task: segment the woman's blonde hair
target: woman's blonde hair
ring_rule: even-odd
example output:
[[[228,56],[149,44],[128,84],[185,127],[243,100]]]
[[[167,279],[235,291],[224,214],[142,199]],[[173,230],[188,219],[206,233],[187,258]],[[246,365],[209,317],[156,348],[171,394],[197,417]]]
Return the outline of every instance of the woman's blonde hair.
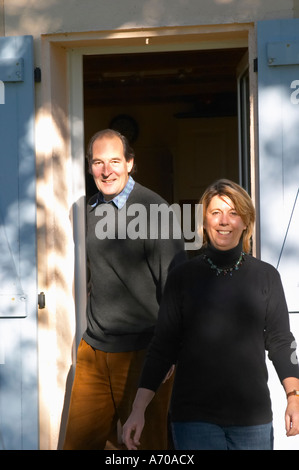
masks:
[[[246,226],[246,228],[243,233],[243,237],[242,241],[243,245],[243,251],[247,252],[247,253],[251,251],[251,240],[255,219],[255,210],[251,199],[247,192],[240,186],[238,184],[226,179],[220,179],[209,186],[204,193],[200,201],[202,205],[203,215],[203,222],[204,224],[207,209],[211,201],[214,196],[227,196],[233,203],[237,212],[240,216]],[[202,233],[203,241],[203,247],[207,244],[209,240],[203,225],[198,227],[200,233]]]

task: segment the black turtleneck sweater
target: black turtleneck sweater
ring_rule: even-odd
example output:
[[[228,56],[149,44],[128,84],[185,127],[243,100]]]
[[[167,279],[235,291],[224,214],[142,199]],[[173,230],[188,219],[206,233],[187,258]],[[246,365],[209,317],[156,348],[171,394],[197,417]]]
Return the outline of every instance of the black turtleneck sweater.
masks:
[[[220,268],[233,267],[239,259],[241,250],[240,246],[225,252],[209,247],[201,254],[173,270],[169,275],[160,309],[158,322],[141,378],[140,386],[156,391],[172,362],[177,364],[172,400],[171,411],[173,421],[205,421],[225,426],[232,425],[255,425],[269,423],[272,418],[270,396],[267,384],[267,371],[265,359],[265,349],[272,360],[281,381],[287,377],[299,377],[298,365],[292,363],[291,358],[293,337],[290,331],[288,312],[279,273],[272,266],[246,254],[238,269],[226,274],[213,269],[207,258]]]

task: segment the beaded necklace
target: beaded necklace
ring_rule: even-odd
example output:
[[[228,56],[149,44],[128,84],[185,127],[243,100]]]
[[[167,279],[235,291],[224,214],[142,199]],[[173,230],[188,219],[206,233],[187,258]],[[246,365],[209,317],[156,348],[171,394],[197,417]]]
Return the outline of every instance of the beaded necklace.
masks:
[[[232,267],[222,268],[221,268],[214,264],[212,260],[206,255],[203,255],[203,259],[209,264],[211,269],[216,271],[216,275],[218,276],[221,274],[225,275],[229,274],[231,277],[233,273],[233,271],[237,271],[244,261],[244,259],[245,253],[242,251],[240,256],[238,260]]]

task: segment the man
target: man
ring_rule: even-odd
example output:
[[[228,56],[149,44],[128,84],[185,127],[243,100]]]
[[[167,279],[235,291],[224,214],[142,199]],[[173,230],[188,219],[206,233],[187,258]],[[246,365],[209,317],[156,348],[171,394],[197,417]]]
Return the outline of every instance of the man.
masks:
[[[153,216],[152,209],[167,204],[160,196],[134,181],[130,174],[134,167],[134,154],[126,139],[118,132],[107,129],[96,134],[90,141],[87,157],[90,169],[99,192],[89,200],[87,211],[87,251],[90,274],[90,289],[87,308],[87,327],[78,349],[76,370],[71,399],[64,449],[104,449],[107,440],[116,427],[117,422],[124,423],[131,411],[147,347],[152,337],[157,317],[158,308],[166,278],[170,268],[185,259],[182,237],[174,237],[169,223],[169,237],[161,237],[161,226]],[[167,414],[172,385],[172,378],[165,381],[148,410],[148,416],[140,449],[167,450]]]

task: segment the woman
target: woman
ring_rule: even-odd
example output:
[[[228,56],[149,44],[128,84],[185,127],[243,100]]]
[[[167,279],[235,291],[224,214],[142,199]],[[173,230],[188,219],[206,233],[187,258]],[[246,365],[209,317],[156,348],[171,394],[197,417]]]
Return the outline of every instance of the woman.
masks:
[[[299,434],[299,397],[296,393],[299,389],[299,365],[291,361],[293,337],[289,328],[288,312],[279,275],[272,266],[249,255],[251,238],[255,217],[255,213],[251,199],[239,185],[227,180],[220,180],[207,189],[201,201],[203,208],[203,233],[204,249],[202,253],[174,270],[169,275],[162,302],[156,332],[150,347],[131,414],[124,427],[123,439],[129,449],[137,449],[144,422],[145,410],[172,364],[176,364],[176,374],[172,397],[171,414],[173,437],[176,449],[186,450],[207,449],[273,449],[272,415],[269,391],[267,385],[267,370],[265,360],[266,349],[287,394],[286,424],[287,436]]]

